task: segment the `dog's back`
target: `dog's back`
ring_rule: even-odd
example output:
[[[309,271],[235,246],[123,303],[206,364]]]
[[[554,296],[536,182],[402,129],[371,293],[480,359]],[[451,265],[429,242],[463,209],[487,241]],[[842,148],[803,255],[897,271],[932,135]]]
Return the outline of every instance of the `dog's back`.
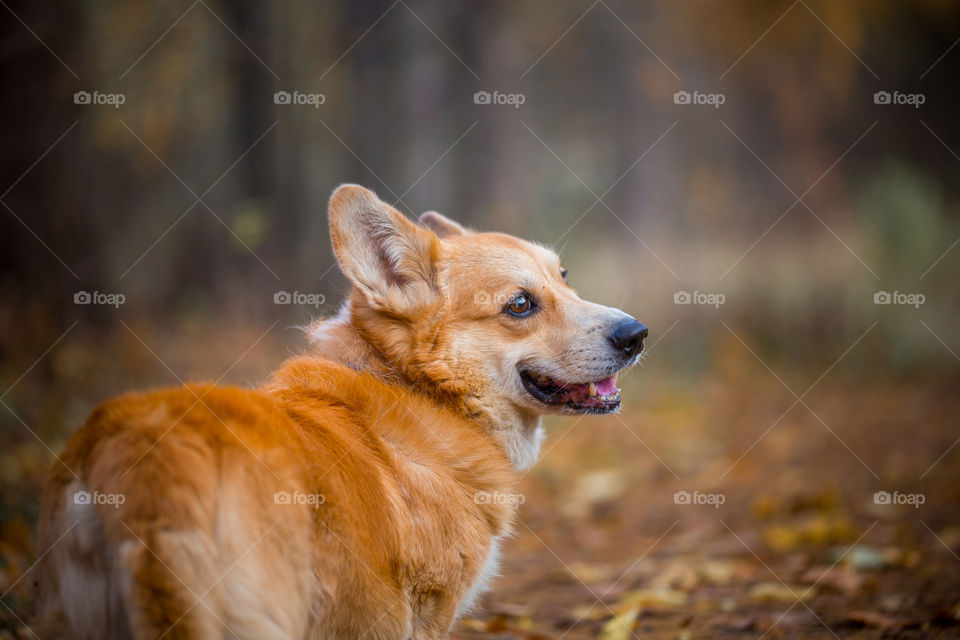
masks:
[[[395,638],[416,636],[414,625],[448,620],[489,554],[489,536],[505,534],[513,508],[464,500],[465,489],[500,491],[514,478],[505,459],[482,436],[457,417],[400,388],[325,360],[306,358],[289,362],[263,391],[202,386],[121,397],[98,408],[68,446],[44,496],[40,526],[39,612],[42,637],[79,639],[130,638],[259,638],[346,637]]]

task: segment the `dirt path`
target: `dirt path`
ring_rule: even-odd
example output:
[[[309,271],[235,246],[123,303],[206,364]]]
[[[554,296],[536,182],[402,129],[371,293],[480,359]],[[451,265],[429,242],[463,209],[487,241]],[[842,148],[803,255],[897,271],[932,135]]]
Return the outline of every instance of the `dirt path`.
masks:
[[[746,381],[706,381],[692,392],[679,387],[658,389],[622,417],[555,422],[544,459],[525,480],[521,523],[506,550],[502,574],[482,613],[460,624],[455,638],[604,638],[611,640],[658,638],[957,638],[960,633],[960,496],[957,447],[940,458],[956,438],[960,402],[947,384],[843,384],[824,389],[787,412],[794,399],[762,378]],[[891,505],[877,491],[889,491]]]

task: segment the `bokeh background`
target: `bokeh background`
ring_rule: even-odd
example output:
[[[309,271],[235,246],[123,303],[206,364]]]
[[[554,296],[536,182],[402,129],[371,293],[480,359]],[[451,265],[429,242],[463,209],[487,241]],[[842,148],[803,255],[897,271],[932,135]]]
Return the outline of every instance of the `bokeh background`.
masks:
[[[4,134],[0,173],[0,637],[33,637],[29,624],[35,521],[43,478],[57,451],[98,402],[127,390],[199,379],[255,385],[282,359],[305,348],[300,326],[334,310],[347,288],[330,253],[325,214],[328,193],[341,182],[363,183],[410,216],[433,208],[478,229],[506,231],[561,250],[572,284],[586,298],[627,309],[652,330],[645,364],[623,378],[625,408],[619,417],[552,420],[542,462],[523,480],[526,500],[498,587],[454,637],[956,637],[960,614],[958,369],[960,104],[960,8],[951,0],[873,1],[427,2],[29,2],[5,0],[0,11],[0,121]]]

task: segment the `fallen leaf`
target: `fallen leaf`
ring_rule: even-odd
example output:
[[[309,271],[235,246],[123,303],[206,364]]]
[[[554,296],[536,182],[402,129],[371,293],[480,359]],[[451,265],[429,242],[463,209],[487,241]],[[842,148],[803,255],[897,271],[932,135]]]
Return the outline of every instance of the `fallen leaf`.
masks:
[[[866,610],[850,611],[845,618],[849,621],[859,623],[865,626],[873,627],[885,630],[894,629],[903,626],[908,622],[879,612]]]
[[[708,583],[720,585],[729,583],[735,573],[735,568],[731,562],[715,560],[704,563],[698,567],[698,573]]]
[[[799,512],[807,510],[814,510],[822,512],[830,511],[836,508],[839,503],[839,500],[835,491],[831,489],[821,489],[821,490],[809,493],[797,494],[793,496],[789,507],[792,512]]]
[[[750,615],[742,615],[740,616],[717,616],[710,620],[710,625],[733,631],[747,631],[756,630],[757,617]]]
[[[640,612],[640,608],[636,607],[616,615],[604,624],[599,636],[600,640],[627,640],[632,634],[632,630],[635,623]]]
[[[486,622],[486,631],[490,633],[498,633],[506,631],[509,629],[509,624],[505,617],[501,616],[494,616]]]
[[[677,560],[669,563],[655,576],[649,582],[654,588],[678,588],[684,590],[693,590],[699,583],[699,578],[697,572],[688,560]]]
[[[790,551],[802,542],[802,532],[795,528],[780,525],[766,528],[763,534],[763,539],[766,545],[777,551],[784,552]]]
[[[577,606],[573,611],[571,621],[598,621],[607,618],[609,614],[609,610],[598,603],[593,604]]]
[[[938,532],[938,536],[943,543],[945,545],[950,548],[960,547],[960,525],[955,525],[946,528]]]
[[[459,621],[460,625],[472,631],[485,632],[487,629],[486,621],[475,618],[464,618]]]
[[[798,524],[792,525],[775,525],[764,530],[763,535],[764,542],[773,549],[780,552],[788,552],[803,544],[810,544],[821,545],[845,541],[852,538],[854,531],[848,519],[842,516],[817,515]]]
[[[614,607],[614,611],[627,611],[635,609],[643,609],[649,607],[656,607],[673,608],[682,606],[687,603],[688,597],[686,593],[682,591],[660,587],[662,588],[642,589],[627,592],[619,604]]]
[[[862,587],[866,579],[862,574],[849,567],[841,566],[826,567],[822,566],[814,566],[803,573],[800,579],[802,582],[832,587],[848,596],[856,595]]]
[[[795,602],[798,600],[805,601],[813,597],[814,592],[813,588],[797,585],[790,586],[772,582],[767,582],[754,585],[749,591],[749,596],[754,600],[760,602]]]
[[[592,564],[581,562],[572,562],[566,566],[566,569],[577,582],[581,582],[589,584],[607,580],[616,571],[613,567],[606,565]]]
[[[756,518],[764,519],[772,517],[779,509],[779,503],[774,497],[768,494],[763,494],[754,499],[751,504],[751,510]]]

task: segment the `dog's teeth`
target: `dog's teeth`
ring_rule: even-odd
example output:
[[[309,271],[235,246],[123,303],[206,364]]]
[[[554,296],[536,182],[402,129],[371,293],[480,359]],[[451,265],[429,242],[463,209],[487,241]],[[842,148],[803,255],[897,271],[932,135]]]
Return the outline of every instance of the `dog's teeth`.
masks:
[[[588,386],[588,396],[591,397],[595,397],[597,394],[597,390],[596,386],[592,381]]]

